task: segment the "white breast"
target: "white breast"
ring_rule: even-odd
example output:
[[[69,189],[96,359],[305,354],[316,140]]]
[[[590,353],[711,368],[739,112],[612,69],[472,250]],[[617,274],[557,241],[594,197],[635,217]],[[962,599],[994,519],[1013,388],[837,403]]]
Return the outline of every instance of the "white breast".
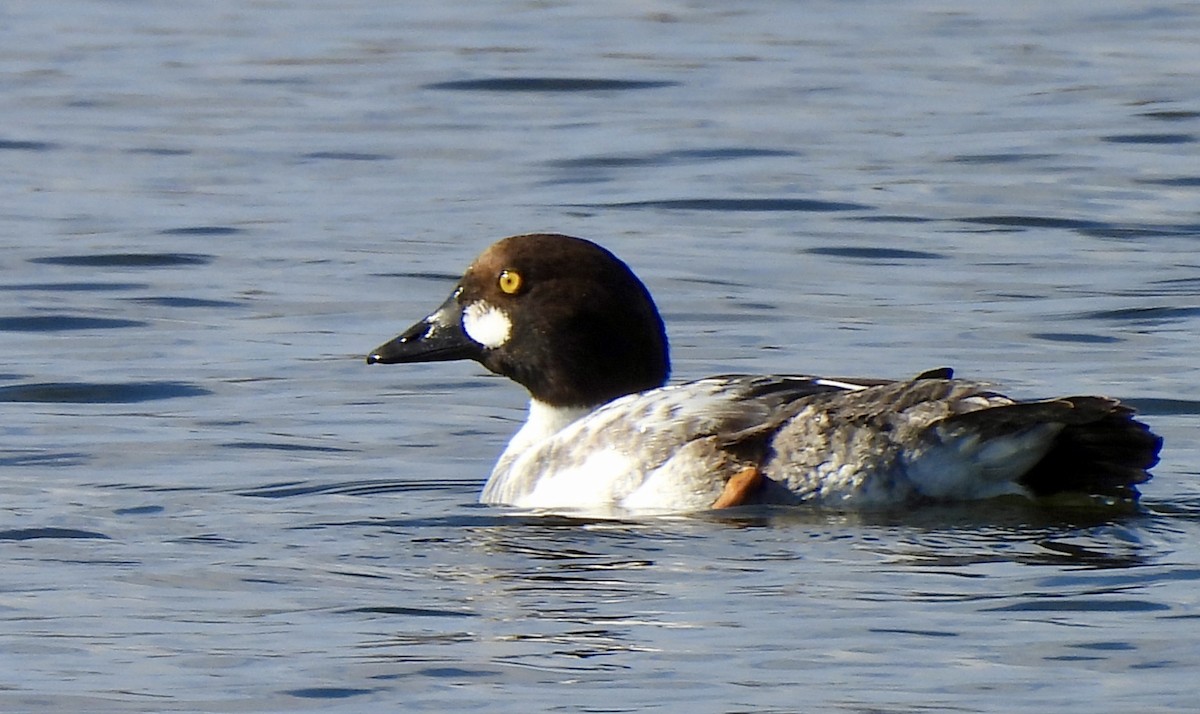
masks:
[[[593,411],[555,408],[532,400],[527,422],[510,442],[481,493],[481,502],[544,509],[614,509],[680,511],[706,508],[719,496],[722,479],[706,462],[713,445],[694,441],[697,436],[713,431],[718,420],[729,416],[723,380],[704,380],[620,398]]]

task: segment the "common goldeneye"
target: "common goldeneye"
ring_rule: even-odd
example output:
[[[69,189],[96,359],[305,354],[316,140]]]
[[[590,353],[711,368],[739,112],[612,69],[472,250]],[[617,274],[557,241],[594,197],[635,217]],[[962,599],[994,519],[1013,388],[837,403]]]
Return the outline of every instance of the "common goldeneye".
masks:
[[[367,356],[367,363],[402,363],[470,359],[523,385],[531,395],[528,419],[503,452],[480,496],[481,502],[537,509],[636,512],[680,512],[758,503],[812,503],[839,508],[880,508],[915,502],[982,499],[1011,493],[1037,498],[1071,491],[1132,502],[1156,461],[1162,440],[1116,399],[1090,395],[1019,402],[992,391],[985,384],[953,378],[950,369],[935,369],[905,380],[729,375],[665,386],[669,373],[668,345],[663,323],[648,290],[624,262],[593,242],[562,235],[532,234],[503,238],[478,256],[440,308]]]

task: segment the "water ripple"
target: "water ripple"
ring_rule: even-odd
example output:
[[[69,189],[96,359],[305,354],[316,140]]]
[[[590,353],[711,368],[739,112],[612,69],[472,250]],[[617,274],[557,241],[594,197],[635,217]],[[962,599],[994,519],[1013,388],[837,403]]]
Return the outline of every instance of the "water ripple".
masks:
[[[76,382],[35,383],[12,385],[0,387],[0,402],[11,403],[103,403],[107,404],[130,403],[185,397],[201,396],[211,394],[209,390],[188,383],[167,381],[163,382],[96,383]]]
[[[147,288],[145,283],[131,283],[125,282],[117,283],[79,282],[58,282],[56,283],[27,283],[4,285],[0,285],[0,290],[7,291],[35,291],[58,292],[93,292],[124,291]]]
[[[554,168],[571,169],[586,169],[659,166],[666,164],[696,162],[732,160],[747,158],[762,158],[798,156],[797,152],[783,150],[748,147],[727,147],[722,148],[680,150],[622,155],[599,155],[550,161],[546,164]]]
[[[58,145],[50,142],[25,140],[12,140],[0,139],[0,151],[17,151],[46,152],[58,148]]]
[[[372,693],[377,690],[361,688],[331,687],[312,687],[284,691],[283,693],[295,697],[309,699],[343,699]]]
[[[417,482],[386,480],[357,480],[331,483],[320,483],[297,481],[276,483],[239,491],[239,495],[257,498],[283,498],[321,494],[362,496],[391,493],[406,493],[416,491],[450,491],[473,492],[479,488],[478,480],[462,481],[427,481]]]
[[[1132,144],[1176,144],[1191,143],[1196,141],[1196,137],[1192,134],[1180,133],[1148,133],[1146,134],[1130,134],[1112,135],[1101,137],[1102,141],[1111,143]]]
[[[0,317],[0,332],[55,332],[97,329],[114,329],[145,326],[145,322],[134,320],[115,318],[105,318],[71,315],[57,314],[53,315],[21,316]]]
[[[1152,612],[1170,610],[1170,606],[1146,600],[1123,598],[1104,599],[1100,598],[1049,598],[1026,600],[1012,604],[988,609],[995,612]]]
[[[408,617],[441,617],[462,618],[479,617],[477,613],[452,610],[396,606],[361,606],[340,611],[347,614],[365,614],[396,615]]]
[[[876,215],[853,216],[847,219],[868,223],[926,223],[933,222],[937,219],[914,216],[909,216],[894,214],[874,214]]]
[[[1121,338],[1111,336],[1081,333],[1047,332],[1045,333],[1030,333],[1031,338],[1054,342],[1089,344],[1110,344],[1117,343],[1125,341]]]
[[[734,212],[821,212],[865,210],[872,206],[855,203],[793,198],[698,198],[623,202],[582,206],[588,208],[647,209]]]
[[[1181,187],[1185,188],[1196,187],[1200,187],[1200,176],[1184,176],[1178,177],[1152,179],[1137,179],[1135,182],[1146,185],[1154,185],[1170,187]]]
[[[0,530],[0,540],[21,541],[39,539],[96,539],[109,540],[109,536],[96,532],[75,529],[55,527],[42,527],[40,528],[29,528],[5,530]]]
[[[191,226],[166,229],[159,231],[159,235],[184,236],[225,236],[238,234],[244,231],[239,228],[227,226],[212,226],[204,225],[202,226]]]
[[[506,78],[486,78],[438,82],[422,85],[422,89],[463,91],[514,92],[583,92],[651,89],[677,86],[678,82],[653,80],[628,80],[597,78],[531,77],[508,77]]]
[[[946,161],[953,163],[988,165],[1019,163],[1017,162],[1044,160],[1054,158],[1055,154],[999,153],[994,154],[963,154],[950,157]]]
[[[171,296],[158,296],[154,297],[128,298],[130,302],[141,304],[175,308],[227,308],[244,307],[241,303],[233,301]]]
[[[66,266],[95,267],[122,267],[149,268],[200,265],[210,263],[213,259],[212,255],[184,253],[114,253],[110,254],[95,254],[52,256],[29,259],[33,263]]]
[[[80,452],[61,452],[57,453],[29,450],[10,450],[3,453],[7,455],[0,456],[0,466],[9,467],[40,466],[38,467],[53,466],[62,467],[76,466],[85,462],[90,458],[87,454]]]
[[[170,157],[191,155],[193,151],[188,149],[157,147],[144,147],[128,149],[126,153],[135,154]]]
[[[229,442],[221,445],[225,448],[253,450],[266,450],[296,452],[338,453],[347,452],[352,450],[338,447],[309,445],[278,442],[244,441],[246,442]]]
[[[1039,216],[1001,215],[993,215],[991,216],[963,217],[956,220],[965,223],[978,224],[1001,227],[1034,228],[1098,229],[1109,228],[1110,224],[1095,221]]]
[[[1092,311],[1079,313],[1072,317],[1079,319],[1113,321],[1141,323],[1159,323],[1163,321],[1186,319],[1200,315],[1200,307],[1192,306],[1155,306],[1151,307],[1125,308],[1109,310]]]
[[[1163,121],[1180,121],[1200,118],[1200,112],[1187,110],[1164,110],[1162,111],[1153,111],[1140,114],[1143,117]]]
[[[878,261],[914,260],[936,260],[945,259],[946,256],[936,253],[920,251],[879,247],[842,247],[832,246],[807,249],[801,252],[808,254]]]
[[[163,513],[166,511],[165,507],[157,505],[145,505],[114,509],[113,513],[116,515],[153,515]]]
[[[302,158],[308,160],[364,161],[382,161],[391,160],[393,157],[384,154],[344,151],[320,151],[303,154]]]
[[[1083,235],[1102,238],[1113,238],[1124,239],[1154,237],[1193,236],[1200,235],[1200,224],[1187,224],[1165,225],[1117,225],[1084,229],[1079,231]]]

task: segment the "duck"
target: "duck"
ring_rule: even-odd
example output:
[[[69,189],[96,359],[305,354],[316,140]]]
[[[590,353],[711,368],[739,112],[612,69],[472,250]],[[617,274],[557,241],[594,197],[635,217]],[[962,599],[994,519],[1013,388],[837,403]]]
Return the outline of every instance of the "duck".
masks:
[[[1018,496],[1037,502],[1068,493],[1107,503],[1135,503],[1158,458],[1162,442],[1127,404],[1102,395],[1020,400],[1003,395],[984,382],[956,378],[950,368],[935,368],[905,379],[871,379],[790,375],[728,374],[671,384],[669,348],[664,323],[648,289],[627,264],[596,242],[560,234],[536,233],[501,238],[477,257],[439,308],[366,355],[368,365],[470,360],[521,385],[530,394],[527,418],[499,457],[479,496],[481,503],[542,511],[668,514],[765,505],[807,505],[844,510],[895,509],[917,505]]]

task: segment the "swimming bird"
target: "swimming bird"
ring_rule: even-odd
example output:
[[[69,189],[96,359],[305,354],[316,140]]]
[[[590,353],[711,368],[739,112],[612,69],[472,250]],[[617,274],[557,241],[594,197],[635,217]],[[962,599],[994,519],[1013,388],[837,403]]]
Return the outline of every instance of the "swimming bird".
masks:
[[[470,265],[445,302],[432,313],[366,356],[368,364],[471,360],[522,385],[530,394],[528,418],[503,451],[482,491],[480,501],[533,509],[635,513],[689,512],[752,504],[810,504],[841,509],[875,509],[1018,494],[1035,499],[1068,492],[1132,503],[1156,462],[1162,441],[1119,400],[1100,396],[1076,396],[1020,401],[995,392],[985,383],[954,378],[950,368],[938,368],[901,380],[817,377],[809,375],[724,375],[669,385],[669,349],[663,322],[648,290],[623,261],[594,242],[558,234],[527,234],[505,238],[490,246]]]

